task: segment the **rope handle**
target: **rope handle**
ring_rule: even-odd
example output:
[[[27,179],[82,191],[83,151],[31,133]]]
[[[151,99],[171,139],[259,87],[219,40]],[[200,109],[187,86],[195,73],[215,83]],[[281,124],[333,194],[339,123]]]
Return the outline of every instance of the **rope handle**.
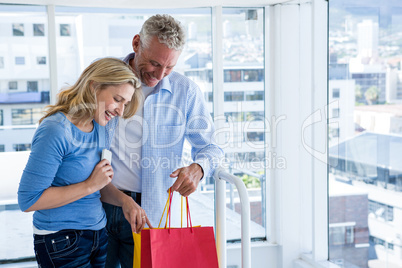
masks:
[[[165,205],[158,227],[159,229],[163,218],[165,214],[166,208],[167,210],[165,222],[165,229],[168,228],[170,234],[171,222],[171,209],[173,197],[173,191],[169,188],[168,194],[168,198]],[[186,212],[187,228],[189,227],[191,228],[191,232],[193,232],[191,218],[190,214],[188,197],[185,198],[186,202]],[[181,196],[181,229],[183,225],[183,196]],[[169,221],[169,226],[168,224]]]

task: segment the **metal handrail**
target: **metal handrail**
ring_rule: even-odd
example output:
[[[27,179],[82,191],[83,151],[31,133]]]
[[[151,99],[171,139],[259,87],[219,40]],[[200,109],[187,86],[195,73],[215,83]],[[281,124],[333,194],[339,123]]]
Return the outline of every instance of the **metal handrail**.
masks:
[[[214,175],[216,186],[215,192],[216,208],[216,216],[215,220],[216,234],[216,239],[219,267],[226,267],[226,196],[225,181],[235,185],[239,194],[241,209],[241,239],[242,261],[242,268],[251,268],[251,248],[250,225],[250,203],[246,186],[240,178],[228,173],[222,168],[219,167],[215,170]]]

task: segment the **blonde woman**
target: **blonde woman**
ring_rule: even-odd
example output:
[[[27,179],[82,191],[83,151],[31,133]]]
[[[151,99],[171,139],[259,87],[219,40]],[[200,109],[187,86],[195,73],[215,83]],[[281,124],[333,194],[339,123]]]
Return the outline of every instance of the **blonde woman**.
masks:
[[[111,134],[114,130],[113,123],[107,123],[117,116],[128,118],[135,114],[142,96],[139,89],[140,83],[130,67],[122,61],[114,58],[104,58],[94,62],[86,68],[75,84],[59,93],[57,104],[49,106],[33,138],[30,156],[19,185],[18,200],[21,210],[26,212],[33,211],[34,249],[39,267],[104,267],[106,258],[107,236],[105,228],[106,218],[100,198],[100,190],[109,184],[113,177],[113,171],[109,161],[100,159],[102,149],[110,146]],[[114,201],[119,205],[120,200]]]

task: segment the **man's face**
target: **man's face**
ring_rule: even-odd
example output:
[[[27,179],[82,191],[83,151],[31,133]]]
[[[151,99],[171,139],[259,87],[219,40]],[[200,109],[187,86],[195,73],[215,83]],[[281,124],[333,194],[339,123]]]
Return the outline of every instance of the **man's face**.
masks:
[[[133,44],[133,49],[136,54],[132,66],[139,76],[141,82],[145,84],[150,87],[156,86],[165,76],[169,75],[173,68],[176,64],[181,52],[174,49],[169,49],[165,44],[161,44],[156,36],[152,37],[148,47],[146,48],[141,45],[140,40],[140,36],[136,35],[133,39],[132,46]]]

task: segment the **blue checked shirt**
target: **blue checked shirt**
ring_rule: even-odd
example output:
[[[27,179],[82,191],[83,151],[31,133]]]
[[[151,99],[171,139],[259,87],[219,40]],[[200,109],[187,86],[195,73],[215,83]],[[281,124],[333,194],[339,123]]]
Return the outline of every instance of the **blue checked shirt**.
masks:
[[[151,222],[154,227],[158,225],[168,196],[167,191],[176,179],[169,176],[176,169],[183,166],[182,161],[183,147],[185,139],[191,144],[191,159],[202,167],[204,174],[204,178],[212,175],[220,160],[223,156],[223,151],[214,143],[214,125],[200,89],[193,81],[182,75],[173,71],[159,82],[152,93],[145,99],[143,113],[143,127],[141,167],[142,183],[142,193],[141,204]],[[133,57],[133,53],[124,58],[126,62]],[[118,157],[114,155],[112,161],[119,161]]]

